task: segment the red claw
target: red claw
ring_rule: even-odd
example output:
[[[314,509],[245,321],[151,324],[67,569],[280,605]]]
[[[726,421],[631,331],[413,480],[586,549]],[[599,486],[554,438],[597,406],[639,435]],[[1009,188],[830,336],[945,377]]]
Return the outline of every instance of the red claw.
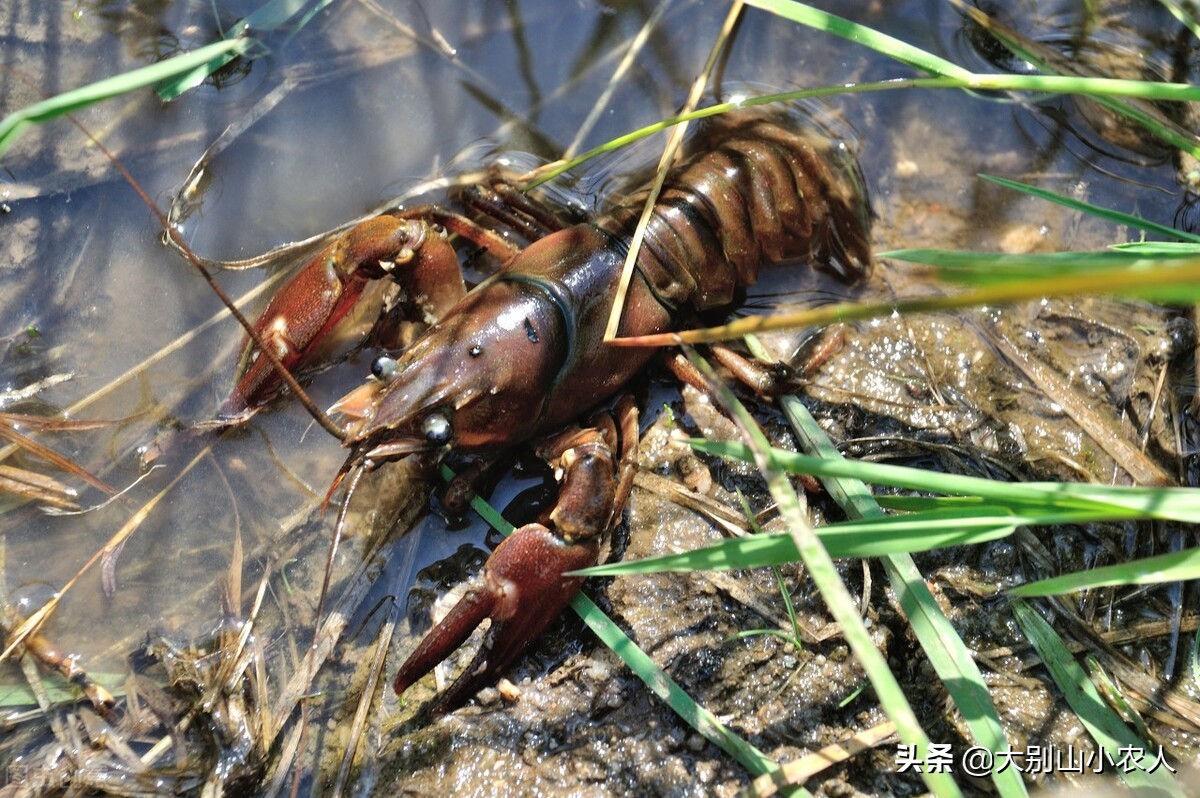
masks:
[[[433,712],[446,712],[458,707],[482,687],[493,682],[570,602],[584,579],[565,575],[597,563],[603,539],[619,518],[631,488],[637,447],[637,411],[628,396],[618,403],[617,419],[606,413],[597,414],[590,429],[570,428],[544,441],[538,453],[562,472],[559,500],[543,523],[528,524],[518,529],[492,552],[478,583],[422,641],[400,668],[393,687],[401,694],[459,647],[486,617],[492,620],[485,641],[469,667],[432,705]]]
[[[498,546],[485,565],[480,585],[471,590],[440,623],[431,630],[399,669],[394,684],[397,694],[401,694],[460,646],[486,617],[492,620],[486,639],[472,662],[463,673],[435,702],[434,712],[446,712],[455,709],[482,688],[496,679],[568,604],[583,582],[582,577],[565,577],[565,573],[594,565],[598,555],[598,542],[596,538],[580,543],[567,543],[536,522],[520,528]]]
[[[330,243],[291,278],[272,299],[254,325],[258,338],[276,354],[284,367],[291,371],[316,364],[336,327],[347,318],[361,298],[368,282],[390,275],[405,288],[414,313],[434,319],[466,292],[456,256],[442,229],[424,221],[385,215],[364,221]],[[219,415],[234,418],[274,397],[282,382],[270,361],[248,340],[239,365],[239,379]]]

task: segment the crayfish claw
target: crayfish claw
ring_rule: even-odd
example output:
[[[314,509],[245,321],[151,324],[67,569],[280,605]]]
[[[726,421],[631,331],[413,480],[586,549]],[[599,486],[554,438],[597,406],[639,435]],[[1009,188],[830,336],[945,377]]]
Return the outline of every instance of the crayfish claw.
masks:
[[[568,604],[584,580],[580,577],[568,577],[563,574],[596,564],[599,549],[597,542],[567,543],[541,524],[530,524],[520,528],[498,546],[485,565],[480,585],[474,588],[426,636],[399,669],[393,686],[400,695],[459,647],[486,617],[492,621],[479,652],[458,679],[436,699],[430,710],[437,715],[451,711],[498,677]]]
[[[541,521],[520,527],[497,547],[485,564],[479,583],[432,629],[400,668],[393,686],[400,695],[459,647],[486,617],[492,621],[482,645],[468,668],[429,708],[436,714],[451,711],[497,678],[569,603],[584,581],[582,577],[568,575],[597,563],[606,534],[614,527],[631,489],[637,449],[637,410],[630,397],[623,397],[617,404],[616,418],[608,411],[596,413],[589,428],[570,427],[544,440],[537,453],[561,474],[558,503]]]

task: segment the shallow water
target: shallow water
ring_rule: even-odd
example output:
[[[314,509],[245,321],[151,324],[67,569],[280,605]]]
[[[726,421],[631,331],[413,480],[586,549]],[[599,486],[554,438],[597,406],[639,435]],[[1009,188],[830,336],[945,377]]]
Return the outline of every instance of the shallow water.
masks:
[[[486,161],[493,152],[519,151],[542,160],[584,149],[673,113],[701,66],[726,9],[708,2],[578,4],[335,2],[294,35],[270,34],[270,53],[217,88],[208,84],[167,105],[142,92],[81,113],[78,120],[121,159],[158,205],[165,209],[207,147],[222,140],[182,231],[203,258],[237,260],[326,231],[392,200],[428,179]],[[168,430],[212,418],[227,392],[240,331],[226,318],[174,349],[173,344],[222,310],[192,267],[161,245],[159,224],[98,150],[65,120],[30,130],[0,162],[0,392],[58,375],[71,377],[38,393],[35,411],[68,410],[72,418],[109,420],[101,429],[38,437],[119,488],[139,476],[137,450]],[[52,517],[20,505],[1,514],[4,585],[10,593],[62,587],[156,492],[168,491],[114,559],[90,569],[67,594],[45,631],[98,673],[123,674],[129,654],[150,639],[203,640],[226,621],[220,602],[231,581],[235,537],[243,546],[237,616],[246,614],[263,572],[271,575],[260,632],[283,679],[307,644],[319,586],[334,517],[317,509],[345,454],[295,403],[281,403],[239,432],[211,439],[212,450],[167,490],[206,441],[180,443],[125,497],[86,515]],[[1018,179],[1166,224],[1190,218],[1173,159],[1068,99],[1046,97],[1025,101],[953,91],[900,91],[830,100],[827,106],[856,133],[860,162],[875,207],[875,246],[1025,251],[1103,247],[1132,235],[981,181],[980,171]],[[216,26],[207,3],[55,4],[18,0],[0,10],[0,112],[144,63],[148,54],[205,43]],[[720,73],[726,90],[772,90],[908,76],[910,70],[842,40],[748,11]],[[973,32],[948,3],[832,3],[836,11],[974,69],[988,69]],[[1176,26],[1156,4],[1119,3],[1084,28],[1103,45],[1097,67],[1125,77],[1143,49],[1158,72],[1171,69]],[[358,628],[381,597],[407,595],[411,574],[485,539],[481,521],[447,533],[442,519],[430,515],[392,553],[373,594],[364,599],[347,647],[357,652],[374,633]],[[1027,2],[1015,16],[1051,43],[1079,41],[1078,4]],[[313,380],[312,397],[323,408],[363,379],[370,357],[361,356]],[[581,170],[584,191],[605,185],[612,174],[654,162],[653,145]],[[362,527],[338,552],[333,571],[343,579],[362,557]],[[920,270],[886,264],[886,290],[919,290]],[[262,270],[221,274],[225,290],[238,297],[265,279]],[[650,19],[654,27],[629,68],[615,77],[628,44]],[[370,517],[367,488],[355,521],[386,530],[391,517]],[[223,3],[221,26],[242,17],[254,4]],[[408,486],[396,505],[419,506],[427,490]],[[92,489],[80,499],[86,506],[103,498]],[[888,363],[906,353],[889,342]],[[21,403],[0,401],[0,410],[19,411]]]

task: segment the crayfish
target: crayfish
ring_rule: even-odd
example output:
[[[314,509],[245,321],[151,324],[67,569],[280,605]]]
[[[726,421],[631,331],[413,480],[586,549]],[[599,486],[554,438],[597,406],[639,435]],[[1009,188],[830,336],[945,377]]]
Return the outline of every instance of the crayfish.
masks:
[[[394,688],[401,693],[457,648],[486,617],[493,622],[476,660],[439,699],[441,709],[453,708],[498,676],[565,606],[582,582],[565,574],[596,563],[603,538],[618,523],[633,480],[638,429],[636,407],[628,397],[576,424],[586,412],[618,394],[655,357],[653,348],[616,348],[603,343],[604,329],[644,196],[633,195],[591,222],[567,224],[554,211],[498,182],[466,191],[462,203],[533,241],[524,249],[467,216],[430,205],[372,218],[349,230],[312,259],[272,300],[254,327],[288,370],[311,366],[326,335],[349,311],[373,280],[391,279],[403,295],[397,311],[429,325],[402,353],[375,358],[370,381],[333,407],[346,419],[344,443],[351,451],[341,474],[420,453],[431,465],[451,450],[477,455],[485,465],[508,448],[530,442],[561,477],[557,504],[539,521],[522,527],[495,549],[477,583],[444,620],[434,627],[399,669]],[[696,149],[671,171],[655,204],[617,334],[623,337],[679,330],[701,312],[730,306],[764,263],[798,260],[831,272],[846,282],[859,280],[870,270],[869,209],[857,168],[843,147],[823,133],[799,127],[783,116],[738,111],[710,122]],[[227,417],[246,413],[281,390],[277,370],[248,343],[239,380],[222,411]],[[504,265],[468,292],[451,235],[491,252]]]

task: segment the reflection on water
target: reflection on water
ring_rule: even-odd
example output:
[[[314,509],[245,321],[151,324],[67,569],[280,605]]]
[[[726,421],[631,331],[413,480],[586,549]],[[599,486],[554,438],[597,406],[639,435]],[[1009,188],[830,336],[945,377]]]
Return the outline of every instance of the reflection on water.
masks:
[[[235,261],[332,228],[489,151],[521,151],[541,160],[590,147],[673,113],[703,63],[726,8],[714,3],[385,3],[334,3],[300,30],[268,35],[269,55],[166,106],[144,91],[81,113],[78,120],[115,153],[161,208],[167,206],[207,147],[219,142],[191,201],[182,232],[203,257]],[[48,516],[27,505],[6,506],[0,518],[0,575],[8,592],[29,596],[40,585],[62,586],[121,529],[130,532],[68,591],[44,631],[100,673],[124,674],[129,656],[150,640],[205,641],[260,601],[257,631],[279,686],[298,670],[310,640],[336,511],[320,505],[345,453],[293,403],[282,402],[235,432],[183,435],[158,461],[161,468],[120,498],[86,515]],[[99,428],[38,435],[39,439],[118,488],[139,477],[138,448],[212,417],[227,392],[240,332],[227,320],[207,326],[222,307],[191,267],[162,247],[150,213],[97,149],[64,120],[29,132],[3,160],[0,184],[0,412],[32,407],[3,397],[44,380],[36,410],[107,422]],[[1170,225],[1181,200],[1173,157],[1087,104],[1059,98],[982,98],[958,92],[892,92],[830,101],[859,139],[863,172],[875,204],[877,247],[956,247],[1024,251],[1114,244],[1113,229],[978,181],[978,172],[1003,174]],[[0,107],[4,112],[198,43],[254,7],[230,2],[214,20],[206,3],[54,4],[17,0],[0,9],[5,38]],[[1103,13],[1085,15],[1085,5],[1028,2],[1000,18],[1070,62],[1102,74],[1190,79],[1178,25],[1161,8],[1117,3]],[[909,70],[845,42],[749,11],[719,72],[722,87],[753,85],[776,89],[907,76]],[[1026,70],[943,2],[913,0],[882,4],[840,3],[840,12],[973,68]],[[375,586],[351,608],[349,649],[369,645],[392,598],[406,596],[413,573],[484,537],[477,519],[452,532],[432,516],[374,568]],[[348,587],[368,542],[423,504],[429,487],[381,474],[357,496],[346,540],[334,556],[331,607]],[[371,360],[366,354],[315,378],[310,392],[323,408],[361,381]],[[583,173],[592,189],[629,161],[640,168],[657,157],[644,146]],[[265,278],[254,270],[221,274],[226,290],[238,297]],[[5,462],[41,470],[39,458],[23,455]],[[98,504],[104,497],[85,490],[80,503]]]

